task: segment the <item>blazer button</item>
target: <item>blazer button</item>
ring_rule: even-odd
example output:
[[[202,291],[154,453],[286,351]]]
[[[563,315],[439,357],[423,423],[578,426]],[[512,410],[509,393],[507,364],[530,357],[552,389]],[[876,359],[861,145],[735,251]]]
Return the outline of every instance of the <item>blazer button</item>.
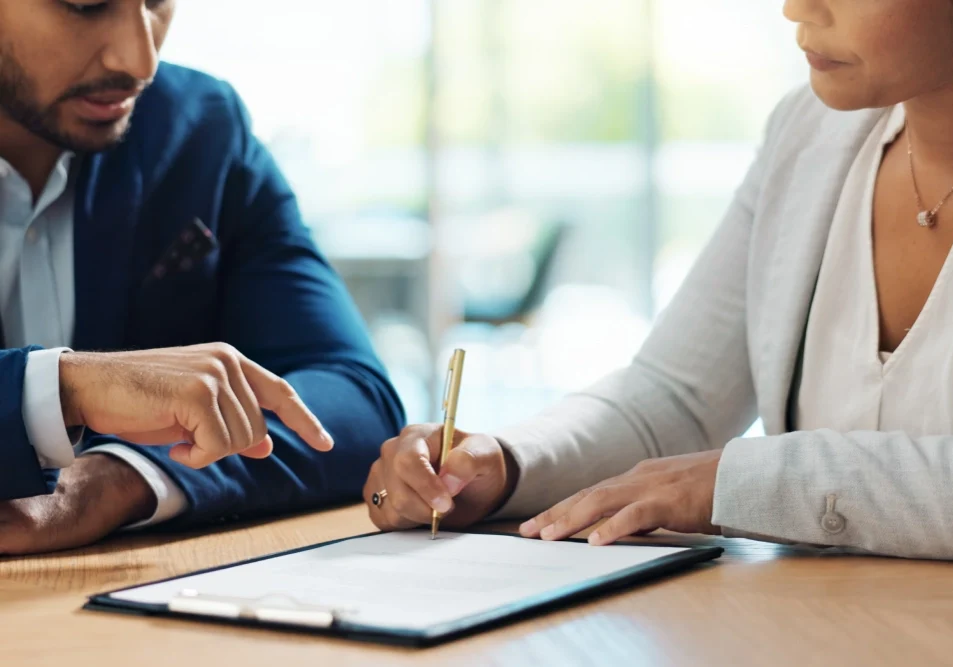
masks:
[[[842,533],[846,526],[846,520],[841,514],[832,511],[826,513],[821,520],[821,526],[824,531],[831,535]]]

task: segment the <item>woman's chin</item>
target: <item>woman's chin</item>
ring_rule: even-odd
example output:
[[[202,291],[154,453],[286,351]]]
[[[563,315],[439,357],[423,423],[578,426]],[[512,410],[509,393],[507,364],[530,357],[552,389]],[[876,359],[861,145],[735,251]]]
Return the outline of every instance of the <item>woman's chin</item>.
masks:
[[[816,96],[829,108],[839,111],[853,111],[876,107],[868,97],[843,85],[839,85],[824,79],[826,75],[822,73],[812,72],[811,79],[811,86]]]

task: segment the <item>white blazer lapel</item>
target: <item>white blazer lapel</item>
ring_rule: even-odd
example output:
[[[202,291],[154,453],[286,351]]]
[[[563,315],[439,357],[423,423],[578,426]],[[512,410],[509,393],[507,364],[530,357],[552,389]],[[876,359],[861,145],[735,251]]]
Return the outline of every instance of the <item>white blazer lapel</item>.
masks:
[[[785,193],[782,197],[766,198],[767,204],[759,213],[754,225],[777,225],[776,240],[765,270],[763,317],[755,325],[761,345],[758,381],[759,410],[767,435],[785,432],[788,403],[798,356],[819,271],[831,224],[847,174],[861,147],[883,112],[868,112],[860,121],[857,114],[831,114],[793,162],[770,175],[764,187],[765,192],[774,187],[784,188]]]

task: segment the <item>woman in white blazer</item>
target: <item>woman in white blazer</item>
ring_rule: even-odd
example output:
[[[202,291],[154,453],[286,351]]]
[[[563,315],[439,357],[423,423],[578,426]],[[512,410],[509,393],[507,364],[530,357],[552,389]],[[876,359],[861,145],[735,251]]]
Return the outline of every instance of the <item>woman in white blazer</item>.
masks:
[[[811,67],[811,87],[791,93],[774,111],[758,156],[712,240],[632,365],[519,425],[494,435],[463,435],[438,477],[431,466],[439,450],[440,426],[421,424],[384,444],[364,490],[371,518],[382,529],[398,529],[428,523],[432,509],[447,513],[444,526],[463,526],[490,516],[531,518],[520,529],[527,538],[562,539],[610,517],[589,539],[595,545],[660,528],[844,547],[906,557],[953,558],[953,259],[953,21],[951,0],[786,0],[784,14],[798,25],[798,41]],[[765,438],[739,439],[758,415],[764,420]]]

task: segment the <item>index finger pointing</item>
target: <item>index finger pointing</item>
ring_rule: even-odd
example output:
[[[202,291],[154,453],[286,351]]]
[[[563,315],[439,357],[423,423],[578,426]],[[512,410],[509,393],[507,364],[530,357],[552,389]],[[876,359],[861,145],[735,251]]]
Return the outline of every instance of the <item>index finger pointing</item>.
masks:
[[[309,446],[320,451],[328,451],[333,447],[334,441],[319,421],[301,399],[295,390],[288,382],[246,358],[242,358],[242,371],[262,409],[274,412],[283,423],[297,433]]]

